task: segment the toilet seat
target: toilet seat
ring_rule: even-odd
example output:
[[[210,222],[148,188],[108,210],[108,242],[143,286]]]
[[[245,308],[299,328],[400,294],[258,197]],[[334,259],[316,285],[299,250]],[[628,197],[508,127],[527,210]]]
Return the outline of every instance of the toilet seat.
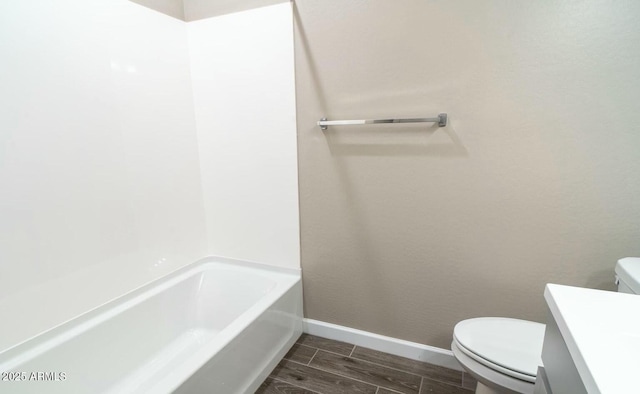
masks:
[[[478,318],[461,321],[455,326],[453,339],[459,350],[472,359],[489,368],[508,376],[531,383],[535,382],[538,366],[542,365],[541,356],[545,325],[539,323],[516,319],[487,317],[489,318]]]
[[[455,341],[452,341],[451,348],[454,356],[459,363],[463,366],[464,370],[478,380],[476,394],[478,393],[525,394],[534,394],[536,384],[515,378],[499,372],[476,361],[460,350]]]
[[[458,350],[470,357],[470,358],[487,367],[495,371],[508,376],[524,381],[534,383],[536,378],[537,377],[526,374],[523,374],[494,363],[477,355],[464,347],[454,338],[453,344],[457,345]]]

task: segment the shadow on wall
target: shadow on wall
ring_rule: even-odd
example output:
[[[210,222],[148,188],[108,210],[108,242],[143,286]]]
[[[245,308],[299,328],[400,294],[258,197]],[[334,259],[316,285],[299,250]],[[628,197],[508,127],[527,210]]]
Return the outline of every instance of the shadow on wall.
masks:
[[[375,129],[364,127],[355,127],[351,126],[349,130],[342,130],[332,127],[324,132],[332,156],[429,156],[442,158],[451,157],[468,157],[468,151],[451,125],[441,128],[435,124],[424,131],[424,126],[417,128],[405,128],[401,130],[389,128]],[[360,135],[368,141],[382,141],[378,143],[358,143]]]
[[[614,278],[615,273],[613,268],[611,269],[600,270],[595,272],[588,276],[586,284],[584,284],[584,287],[595,289],[608,290],[613,291],[617,291]]]
[[[316,97],[318,100],[319,106],[323,112],[327,112],[326,92],[320,82],[319,73],[317,67],[317,63],[310,49],[309,41],[301,20],[296,3],[294,1],[293,6],[294,28],[296,30],[297,36],[303,45],[301,46],[304,50],[304,55],[308,60],[309,74],[313,83],[313,89],[316,93]],[[296,76],[296,81],[302,80]],[[298,68],[296,65],[296,73],[298,72]]]
[[[443,158],[452,157],[468,157],[468,152],[455,130],[450,121],[446,127],[441,128],[434,124],[428,128],[423,125],[395,125],[391,127],[377,126],[347,126],[347,128],[333,126],[323,132],[332,156],[385,156],[394,157],[427,156]],[[308,72],[313,85],[312,90],[316,93],[315,97],[323,114],[329,116],[331,112],[327,103],[325,91],[320,78],[316,60],[313,54],[296,6],[294,2],[294,16],[298,37],[303,45],[304,55],[307,60]],[[418,114],[413,117],[420,117],[425,114]],[[316,132],[322,132],[318,126]],[[366,138],[367,143],[360,142]]]

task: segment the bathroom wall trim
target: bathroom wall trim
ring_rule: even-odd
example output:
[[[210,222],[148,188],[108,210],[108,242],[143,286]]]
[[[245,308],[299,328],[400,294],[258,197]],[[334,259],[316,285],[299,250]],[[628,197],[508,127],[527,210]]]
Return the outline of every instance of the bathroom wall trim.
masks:
[[[303,329],[305,333],[331,339],[350,343],[360,346],[411,359],[462,371],[462,368],[455,358],[450,350],[440,348],[381,335],[369,332],[329,323],[305,318]]]

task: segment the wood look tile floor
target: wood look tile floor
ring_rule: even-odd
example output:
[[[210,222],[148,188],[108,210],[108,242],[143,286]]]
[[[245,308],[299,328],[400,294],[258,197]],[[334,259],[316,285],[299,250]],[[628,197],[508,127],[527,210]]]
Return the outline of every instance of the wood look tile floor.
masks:
[[[475,389],[476,380],[465,373],[341,342],[314,336],[303,334],[292,348],[255,393],[260,394],[428,394],[472,394]]]

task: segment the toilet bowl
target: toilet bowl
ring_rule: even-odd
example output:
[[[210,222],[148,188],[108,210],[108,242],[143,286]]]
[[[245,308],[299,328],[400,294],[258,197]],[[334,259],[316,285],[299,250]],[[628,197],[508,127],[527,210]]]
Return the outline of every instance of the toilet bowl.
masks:
[[[453,354],[466,371],[476,378],[479,382],[475,393],[533,393],[538,365],[542,365],[541,354],[545,328],[544,324],[528,321],[515,319],[494,317],[485,317],[465,320],[460,322],[455,326],[452,347]]]

